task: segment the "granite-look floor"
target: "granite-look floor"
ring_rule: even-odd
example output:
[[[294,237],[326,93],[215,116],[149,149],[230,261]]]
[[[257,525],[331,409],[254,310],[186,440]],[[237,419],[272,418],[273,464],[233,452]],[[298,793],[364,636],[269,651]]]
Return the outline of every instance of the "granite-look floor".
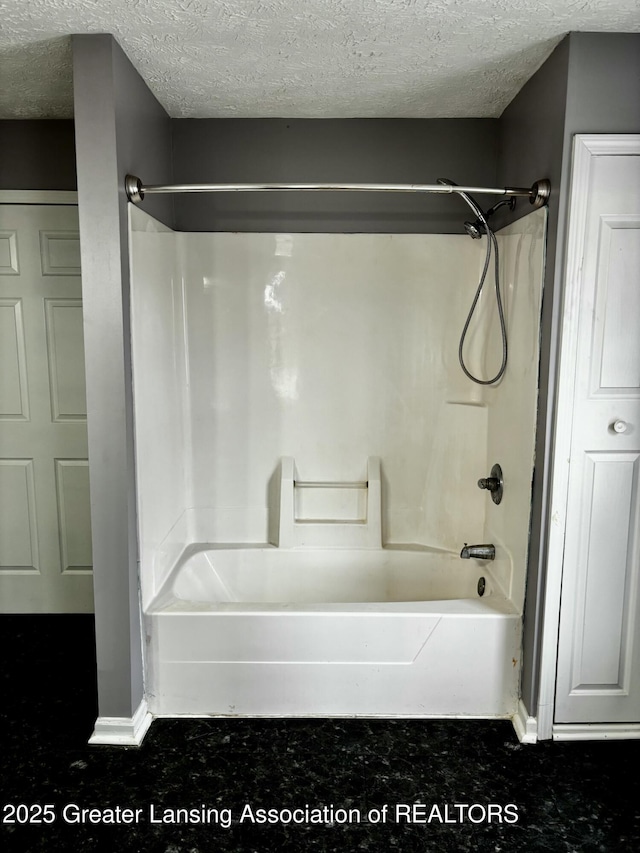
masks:
[[[311,720],[155,720],[140,750],[85,745],[96,715],[93,621],[89,616],[1,616],[0,627],[2,665],[0,702],[2,803],[51,804],[55,821],[47,825],[1,825],[1,851],[91,851],[163,853],[249,853],[267,851],[388,851],[438,853],[466,851],[538,851],[636,853],[640,848],[640,741],[518,745],[510,723],[499,721]],[[352,823],[343,823],[339,812],[331,824],[260,824],[240,819],[247,804],[254,809],[332,806],[352,811]],[[62,811],[70,803],[84,808],[139,809],[138,823],[114,825],[66,823]],[[151,823],[162,817],[166,808],[200,809],[203,805],[215,810],[208,825]],[[431,823],[395,822],[395,805],[423,804],[422,817],[432,815]],[[479,804],[461,820],[453,804]],[[517,806],[517,822],[498,822],[498,818],[516,814],[507,804]],[[387,820],[374,825],[378,810],[389,806]],[[491,822],[478,822],[489,805],[494,804]]]

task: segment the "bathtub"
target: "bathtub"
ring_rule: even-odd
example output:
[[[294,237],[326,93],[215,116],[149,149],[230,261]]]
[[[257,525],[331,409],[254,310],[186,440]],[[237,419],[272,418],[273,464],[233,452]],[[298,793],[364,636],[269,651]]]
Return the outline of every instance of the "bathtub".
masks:
[[[147,642],[147,702],[155,715],[325,716],[510,717],[516,711],[522,619],[513,604],[494,586],[488,564],[429,548],[314,549],[282,548],[266,545],[201,545],[188,546],[145,614]],[[478,580],[485,577],[485,593],[478,595]]]

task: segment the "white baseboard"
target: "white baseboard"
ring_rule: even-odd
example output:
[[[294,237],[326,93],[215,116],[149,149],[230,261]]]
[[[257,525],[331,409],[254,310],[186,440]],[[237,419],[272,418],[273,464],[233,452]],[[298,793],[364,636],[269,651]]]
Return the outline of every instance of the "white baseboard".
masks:
[[[148,710],[146,699],[143,699],[132,717],[99,717],[96,721],[93,733],[89,740],[89,744],[121,746],[140,746],[143,739],[153,719],[153,715]]]
[[[553,724],[553,739],[560,741],[610,740],[640,739],[640,723],[593,723],[589,724]]]
[[[535,717],[530,716],[521,698],[516,712],[512,718],[512,723],[519,741],[524,744],[533,744],[537,742],[537,721]]]

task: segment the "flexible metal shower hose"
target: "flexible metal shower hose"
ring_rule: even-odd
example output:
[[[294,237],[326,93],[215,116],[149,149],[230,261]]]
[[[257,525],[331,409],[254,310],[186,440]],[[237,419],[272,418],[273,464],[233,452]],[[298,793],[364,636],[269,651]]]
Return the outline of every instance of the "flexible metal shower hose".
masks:
[[[469,312],[460,338],[458,353],[460,365],[466,376],[474,382],[481,385],[491,385],[500,380],[505,371],[507,363],[507,341],[506,326],[500,290],[499,273],[499,256],[497,242],[494,234],[483,217],[487,239],[487,251],[483,271]],[[490,261],[492,245],[494,250],[495,268],[495,284],[496,298],[502,341],[502,363],[497,373],[493,378],[486,380],[479,379],[470,372],[464,362],[463,348],[467,332],[484,285]]]

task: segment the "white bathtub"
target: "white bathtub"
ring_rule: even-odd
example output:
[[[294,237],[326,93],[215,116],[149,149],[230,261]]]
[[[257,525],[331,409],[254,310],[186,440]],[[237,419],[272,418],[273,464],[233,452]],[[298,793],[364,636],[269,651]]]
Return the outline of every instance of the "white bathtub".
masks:
[[[282,549],[271,546],[246,546],[206,548],[192,546],[181,559],[169,584],[169,590],[177,600],[217,603],[332,604],[336,603],[426,601],[476,597],[478,580],[483,574],[483,566],[473,561],[464,561],[446,552],[386,548],[374,549]]]
[[[335,716],[511,716],[516,710],[521,620],[512,602],[496,592],[486,564],[444,552],[410,548],[352,549],[282,549],[270,546],[192,545],[185,551],[146,614],[148,675],[147,686],[149,709],[157,715]],[[478,596],[478,578],[486,577],[486,594]]]

